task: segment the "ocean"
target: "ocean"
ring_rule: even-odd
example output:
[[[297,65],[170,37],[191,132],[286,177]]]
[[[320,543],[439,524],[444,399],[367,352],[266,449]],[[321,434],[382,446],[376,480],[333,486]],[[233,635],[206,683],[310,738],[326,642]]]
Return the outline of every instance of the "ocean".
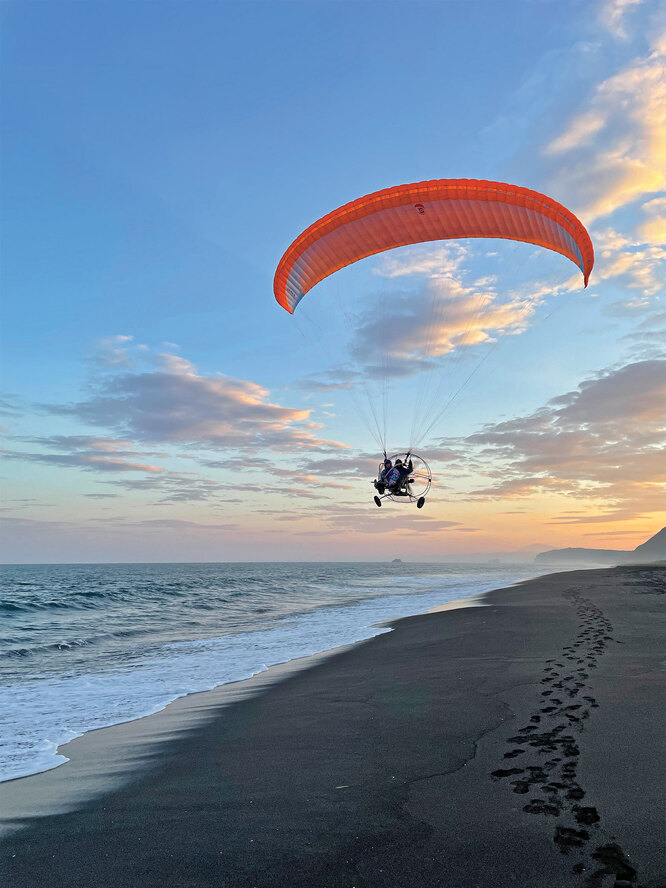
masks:
[[[0,648],[0,781],[48,770],[66,761],[56,747],[90,730],[131,720],[158,711],[178,697],[249,677],[274,665],[364,639],[388,630],[379,622],[419,613],[446,602],[515,583],[544,572],[534,565],[499,565],[379,563],[214,563],[206,564],[2,565]]]

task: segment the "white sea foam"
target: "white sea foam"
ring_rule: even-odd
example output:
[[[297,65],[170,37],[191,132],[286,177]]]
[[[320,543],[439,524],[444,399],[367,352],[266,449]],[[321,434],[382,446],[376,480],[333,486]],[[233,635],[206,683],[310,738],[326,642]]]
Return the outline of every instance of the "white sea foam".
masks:
[[[527,569],[486,572],[476,570],[467,575],[441,576],[407,576],[359,577],[355,583],[360,594],[381,595],[341,606],[323,607],[270,622],[260,629],[157,645],[135,654],[129,648],[122,662],[110,667],[80,672],[70,667],[66,673],[22,674],[21,679],[0,688],[0,707],[4,724],[0,749],[0,781],[47,770],[67,761],[57,750],[58,746],[90,730],[116,724],[154,713],[179,697],[249,677],[273,665],[346,645],[390,630],[376,624],[396,618],[425,612],[433,607],[467,595],[474,595],[535,573]]]

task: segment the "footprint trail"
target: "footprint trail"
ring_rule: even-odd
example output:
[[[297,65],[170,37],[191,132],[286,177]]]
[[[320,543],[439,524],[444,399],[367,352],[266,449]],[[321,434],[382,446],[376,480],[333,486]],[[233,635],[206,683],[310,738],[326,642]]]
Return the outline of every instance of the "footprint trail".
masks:
[[[526,797],[523,811],[531,815],[553,818],[553,841],[560,852],[572,857],[572,874],[579,875],[585,888],[620,888],[624,886],[638,888],[637,875],[620,847],[614,843],[600,844],[601,816],[594,806],[584,804],[586,794],[578,779],[580,752],[577,739],[598,704],[588,683],[591,673],[613,639],[613,627],[600,608],[577,592],[569,592],[564,595],[576,610],[580,625],[575,640],[561,651],[560,656],[545,661],[539,707],[529,718],[530,723],[518,729],[507,741],[510,747],[504,755],[506,765],[493,771],[490,776],[495,780],[507,781],[513,792]]]

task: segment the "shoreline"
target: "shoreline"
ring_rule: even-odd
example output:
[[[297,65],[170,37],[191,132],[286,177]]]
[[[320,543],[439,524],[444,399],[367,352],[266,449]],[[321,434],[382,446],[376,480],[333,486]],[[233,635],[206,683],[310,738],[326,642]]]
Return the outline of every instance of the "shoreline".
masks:
[[[58,753],[67,755],[66,761],[47,770],[0,782],[0,839],[45,817],[77,810],[109,792],[113,792],[143,777],[158,759],[163,745],[188,735],[217,717],[228,707],[266,692],[274,685],[292,676],[369,639],[276,664],[249,677],[218,685],[211,689],[189,693],[173,700],[157,711],[127,721],[89,730],[56,748]]]
[[[599,888],[606,876],[631,875],[630,885],[663,888],[659,824],[663,714],[658,707],[662,684],[656,668],[661,651],[665,569],[643,566],[552,574],[483,594],[484,607],[468,606],[391,621],[393,630],[314,658],[239,701],[202,705],[215,690],[187,696],[169,706],[195,700],[182,731],[161,727],[163,744],[138,754],[132,780],[68,814],[45,817],[8,836],[4,861],[15,886],[36,884],[50,872],[53,885],[175,886],[310,885],[486,885],[503,883],[548,888],[581,884],[597,867]],[[151,732],[163,712],[86,735],[77,741],[149,722]],[[10,782],[17,785],[62,772],[66,766]],[[66,863],[74,842],[81,868],[73,873]]]
[[[298,639],[301,645],[287,644],[288,650],[276,651],[270,643],[267,650],[256,649],[256,655],[243,663],[244,669],[229,662],[211,666],[218,672],[217,681],[211,682],[208,675],[203,681],[175,678],[177,685],[167,685],[163,694],[147,698],[142,706],[129,707],[133,712],[115,713],[109,709],[104,720],[96,725],[90,723],[87,716],[80,712],[78,724],[70,725],[68,731],[55,731],[41,740],[43,752],[37,761],[30,763],[31,770],[0,777],[0,832],[2,828],[2,788],[16,779],[34,778],[68,764],[68,751],[76,748],[77,743],[83,736],[155,716],[178,701],[197,694],[212,692],[226,686],[235,686],[247,681],[256,681],[257,677],[276,667],[285,667],[288,663],[328,654],[349,645],[361,642],[390,629],[392,623],[401,618],[427,612],[433,603],[438,607],[447,607],[459,599],[447,602],[451,590],[445,587],[438,590],[422,592],[405,592],[386,596],[381,595],[358,601],[349,606],[335,604],[297,615],[295,619],[308,619],[328,611],[352,610],[360,605],[364,609],[374,608],[376,612],[363,615],[357,623],[336,628],[337,622],[332,623],[333,630],[314,640],[306,637]],[[496,586],[486,584],[487,588],[482,593],[472,589],[462,600],[476,599]],[[266,636],[288,622],[290,618],[281,618],[267,628]],[[237,643],[251,636],[231,633],[229,637]],[[221,643],[227,638],[223,635],[209,640]],[[524,577],[502,579],[520,583]],[[126,681],[131,683],[132,675],[127,672]],[[192,639],[193,643],[200,643],[207,639]],[[122,685],[117,691],[122,694]],[[15,693],[20,696],[20,687]]]
[[[248,677],[178,697],[156,711],[127,721],[89,730],[56,747],[57,754],[66,756],[67,760],[46,770],[0,781],[0,837],[21,829],[36,819],[75,810],[107,792],[117,789],[137,778],[159,754],[160,747],[172,739],[194,730],[216,716],[225,707],[268,691],[273,685],[340,653],[375,638],[376,634],[348,644],[274,664]],[[433,613],[469,607],[483,606],[485,592],[449,601],[423,613]],[[376,623],[370,627],[391,631],[394,625],[410,617],[399,617]]]

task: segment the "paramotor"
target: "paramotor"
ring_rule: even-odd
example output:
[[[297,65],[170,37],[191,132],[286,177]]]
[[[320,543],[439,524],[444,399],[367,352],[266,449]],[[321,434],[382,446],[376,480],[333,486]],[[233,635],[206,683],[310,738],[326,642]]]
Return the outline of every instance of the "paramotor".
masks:
[[[392,187],[372,193],[339,207],[312,224],[293,241],[280,260],[274,277],[274,294],[279,304],[292,315],[304,295],[317,284],[337,271],[363,258],[406,245],[459,238],[500,238],[534,244],[561,254],[580,267],[585,288],[594,264],[594,250],[588,232],[574,214],[544,194],[522,187],[500,182],[470,179],[437,179]],[[423,459],[412,455],[414,469],[399,487],[382,483],[382,466],[376,482],[378,507],[386,497],[394,502],[416,502],[421,509],[432,482],[431,470]],[[431,417],[417,398],[414,427],[420,417],[426,424],[408,443],[417,447],[475,374],[474,369],[442,407],[435,402]],[[377,436],[369,423],[369,429],[382,449],[386,451],[386,421],[382,430],[378,418],[374,416]],[[392,459],[403,458],[408,454],[396,454]]]
[[[418,508],[422,508],[432,483],[432,475],[429,465],[422,457],[409,453],[398,453],[386,458],[383,462],[379,464],[377,478],[373,483],[378,493],[374,498],[376,505],[381,506],[383,498],[399,503],[416,503]],[[396,463],[407,467],[411,467],[411,471],[396,474],[395,479],[392,479],[390,472],[395,472]],[[387,461],[392,465],[387,473],[385,468]]]

